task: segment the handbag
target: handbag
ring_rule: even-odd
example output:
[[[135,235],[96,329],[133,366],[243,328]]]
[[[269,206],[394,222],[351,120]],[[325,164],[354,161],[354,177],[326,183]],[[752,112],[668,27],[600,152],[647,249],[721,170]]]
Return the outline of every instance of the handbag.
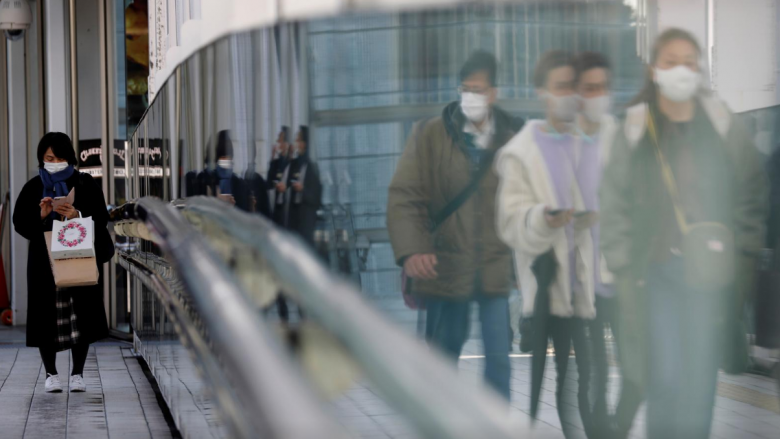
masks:
[[[475,193],[480,183],[491,167],[492,159],[495,154],[493,151],[484,151],[484,155],[480,161],[481,164],[474,173],[468,185],[454,198],[432,218],[429,230],[432,234]],[[405,305],[410,309],[424,309],[424,305],[412,294],[412,289],[413,279],[402,268],[401,275],[401,286]]]
[[[95,258],[94,231],[94,223],[91,217],[82,217],[79,211],[79,218],[63,221],[54,220],[52,230],[52,238],[50,246],[51,254],[54,260],[85,258]]]
[[[717,222],[701,222],[689,224],[686,219],[672,170],[661,151],[652,114],[648,110],[647,117],[649,134],[653,142],[665,185],[671,197],[677,223],[682,235],[682,252],[686,284],[691,287],[716,292],[735,288],[736,254],[733,232],[725,225]],[[747,333],[741,314],[741,307],[726,303],[725,314],[720,328],[725,341],[721,361],[721,368],[728,374],[739,374],[746,371],[749,361]],[[734,299],[734,295],[727,295],[726,298]]]
[[[735,246],[733,233],[726,225],[715,222],[699,222],[688,224],[682,205],[672,169],[661,151],[654,121],[650,110],[647,111],[647,124],[650,136],[653,142],[665,185],[672,201],[677,224],[682,234],[681,252],[683,257],[687,285],[698,288],[715,291],[729,287],[733,284],[735,276]]]

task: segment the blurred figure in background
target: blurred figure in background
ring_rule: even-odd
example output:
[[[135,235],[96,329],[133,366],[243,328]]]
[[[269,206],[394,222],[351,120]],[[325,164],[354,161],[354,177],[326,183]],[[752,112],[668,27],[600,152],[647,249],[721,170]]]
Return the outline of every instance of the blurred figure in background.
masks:
[[[647,389],[647,435],[649,439],[702,438],[709,437],[720,360],[726,372],[738,372],[747,355],[735,348],[745,343],[745,332],[738,330],[743,277],[750,274],[748,257],[763,246],[768,204],[766,177],[746,129],[719,99],[702,89],[701,49],[694,37],[684,30],[670,29],[659,35],[652,52],[646,85],[627,112],[625,125],[618,132],[602,189],[602,247],[610,269],[615,273],[620,307],[620,350],[626,384],[638,394]],[[630,401],[621,399],[617,421],[623,437],[628,432],[639,402],[636,398]]]
[[[496,80],[497,62],[493,54],[475,51],[460,70],[460,101],[448,105],[441,116],[420,124],[411,137],[400,160],[389,189],[387,225],[396,261],[413,280],[412,292],[424,298],[427,309],[429,341],[457,362],[468,336],[471,302],[478,302],[486,360],[485,380],[508,400],[510,393],[510,365],[508,355],[510,349],[507,296],[511,287],[511,252],[498,238],[495,228],[495,196],[499,182],[492,168],[494,155],[516,132],[516,122],[495,104],[497,97]]]
[[[287,193],[287,183],[289,171],[290,157],[290,146],[288,142],[289,134],[289,128],[286,126],[282,126],[272,153],[272,159],[270,163],[267,177],[267,181],[272,194],[271,199],[272,206],[271,207],[273,220],[277,225],[286,226],[285,198]]]
[[[307,126],[300,126],[295,142],[289,172],[289,186],[292,192],[289,202],[289,217],[288,222],[290,230],[298,234],[315,250],[314,233],[316,229],[317,213],[322,204],[322,186],[318,166],[310,160],[308,147],[309,133]]]
[[[600,257],[597,249],[599,208],[597,194],[600,181],[602,158],[599,129],[607,116],[603,103],[585,100],[587,121],[580,121],[590,135],[581,134],[576,122],[581,100],[575,88],[579,79],[588,99],[598,99],[606,94],[607,74],[603,58],[593,55],[583,58],[584,70],[575,70],[575,61],[569,52],[552,50],[541,57],[534,72],[534,85],[546,109],[546,120],[531,121],[499,154],[496,166],[500,180],[498,199],[498,231],[502,239],[514,249],[523,297],[524,316],[531,321],[533,343],[531,413],[535,418],[538,408],[549,339],[553,340],[557,375],[556,402],[564,434],[568,438],[581,436],[581,430],[572,427],[580,416],[588,437],[594,437],[589,403],[590,359],[586,330],[595,317],[594,294],[600,282]],[[578,389],[565,390],[571,346],[577,355]],[[577,394],[578,403],[563,401],[570,394]],[[579,406],[579,415],[571,412],[573,406]]]
[[[214,196],[247,212],[252,211],[250,198],[244,180],[234,173],[234,152],[228,129],[218,132],[215,154],[217,160],[215,170],[206,169],[198,174],[194,181],[188,178],[187,195],[197,195]]]
[[[612,100],[610,92],[611,68],[609,61],[603,54],[592,52],[583,52],[575,59],[575,89],[581,101],[581,111],[577,118],[577,124],[581,139],[580,146],[581,150],[578,171],[578,183],[585,206],[590,212],[599,213],[599,197],[598,193],[604,169],[608,161],[617,126],[616,120],[611,114]],[[604,260],[599,249],[600,225],[596,222],[590,229],[593,242],[596,319],[590,320],[589,336],[592,364],[591,405],[593,432],[595,438],[607,437],[608,416],[606,395],[608,384],[609,368],[605,338],[609,329],[616,335],[617,327],[615,318],[618,311],[611,273],[606,269]]]

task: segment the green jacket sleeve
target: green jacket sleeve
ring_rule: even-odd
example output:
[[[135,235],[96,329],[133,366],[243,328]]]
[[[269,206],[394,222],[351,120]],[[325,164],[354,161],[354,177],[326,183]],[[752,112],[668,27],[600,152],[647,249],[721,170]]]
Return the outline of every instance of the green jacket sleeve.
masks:
[[[632,183],[631,154],[627,140],[621,130],[616,136],[609,163],[605,171],[600,191],[601,213],[600,221],[601,227],[600,246],[609,270],[617,275],[629,268],[631,263],[631,237],[632,227],[631,220],[632,204],[631,187]]]
[[[433,171],[433,164],[430,160],[430,147],[428,143],[430,138],[425,128],[417,125],[410,138],[400,159],[389,189],[387,213],[387,226],[396,261],[401,266],[406,258],[415,254],[427,254],[436,252],[429,229],[430,223],[430,215],[429,208],[431,196],[430,183],[426,177]]]
[[[735,115],[734,126],[730,132],[729,139],[734,148],[735,173],[737,179],[735,215],[735,241],[737,248],[745,254],[756,254],[758,250],[765,246],[766,225],[770,207],[768,179],[762,161],[760,154],[753,144],[752,139],[743,122]]]

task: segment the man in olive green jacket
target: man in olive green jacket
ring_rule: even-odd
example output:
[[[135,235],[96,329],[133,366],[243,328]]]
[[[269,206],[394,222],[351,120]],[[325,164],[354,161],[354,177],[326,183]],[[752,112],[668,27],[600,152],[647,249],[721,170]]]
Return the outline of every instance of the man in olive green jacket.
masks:
[[[509,115],[493,105],[496,99],[495,77],[497,69],[495,57],[485,52],[475,52],[461,70],[461,101],[448,104],[440,117],[418,124],[404,151],[389,190],[387,224],[396,260],[413,280],[413,293],[424,298],[428,314],[431,342],[457,361],[469,332],[470,302],[475,301],[479,304],[486,358],[485,379],[505,397],[509,397],[510,366],[508,356],[510,347],[507,296],[512,284],[512,258],[510,250],[497,236],[495,228],[495,202],[498,179],[492,168],[494,153],[515,135],[517,122]],[[479,179],[477,188],[455,211],[434,228],[431,222],[469,186],[473,178]]]

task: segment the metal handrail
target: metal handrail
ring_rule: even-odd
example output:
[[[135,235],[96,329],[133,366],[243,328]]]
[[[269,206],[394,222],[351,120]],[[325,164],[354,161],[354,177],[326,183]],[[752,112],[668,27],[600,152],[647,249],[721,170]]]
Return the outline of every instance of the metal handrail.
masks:
[[[363,299],[359,291],[350,283],[332,274],[313,254],[302,240],[282,231],[265,218],[228,208],[225,203],[209,197],[196,197],[174,203],[189,218],[194,215],[215,225],[238,242],[252,246],[262,257],[266,266],[272,270],[287,295],[300,304],[310,316],[339,340],[386,399],[415,424],[419,431],[427,437],[469,439],[474,437],[509,438],[531,431],[531,419],[515,420],[510,426],[508,405],[485,386],[474,387],[459,379],[455,368],[443,358],[390,322]]]
[[[315,393],[304,385],[301,374],[255,311],[246,294],[222,261],[216,258],[213,251],[172,207],[152,197],[121,207],[122,219],[143,221],[153,240],[163,249],[171,266],[178,274],[177,282],[187,294],[188,301],[198,312],[198,321],[204,328],[207,335],[199,333],[189,315],[188,308],[165,282],[153,260],[120,253],[120,263],[155,291],[179,326],[179,333],[187,342],[187,346],[201,362],[236,437],[302,438],[306,437],[333,438],[345,437],[344,430],[326,415]]]

